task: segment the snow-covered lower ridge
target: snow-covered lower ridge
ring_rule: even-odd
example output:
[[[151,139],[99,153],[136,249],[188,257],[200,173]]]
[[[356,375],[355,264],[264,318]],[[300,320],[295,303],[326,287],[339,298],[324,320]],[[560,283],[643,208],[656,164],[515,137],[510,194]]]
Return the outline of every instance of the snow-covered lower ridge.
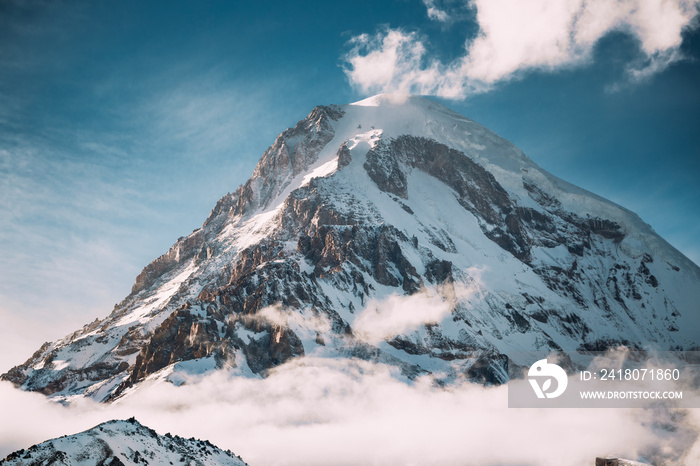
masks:
[[[503,382],[504,354],[518,350],[601,350],[618,344],[637,348],[694,349],[700,347],[700,270],[630,211],[567,183],[542,170],[513,145],[478,124],[434,102],[417,97],[379,95],[351,105],[317,107],[294,127],[284,131],[263,155],[250,180],[218,202],[201,228],[182,238],[138,276],[131,293],[105,320],[98,320],[58,342],[44,345],[25,363],[2,376],[25,390],[38,391],[67,402],[79,395],[110,401],[160,373],[176,384],[179,374],[226,368],[246,377],[265,377],[269,370],[296,356],[354,357],[396,365],[408,377],[429,373],[445,383],[463,378],[488,383]]]
[[[116,420],[105,422],[83,432],[50,440],[13,453],[0,462],[4,465],[42,465],[55,464],[76,466],[142,464],[195,464],[205,466],[245,466],[246,464],[241,458],[229,451],[224,451],[206,441],[182,438],[168,434],[161,435],[132,419],[126,420]]]

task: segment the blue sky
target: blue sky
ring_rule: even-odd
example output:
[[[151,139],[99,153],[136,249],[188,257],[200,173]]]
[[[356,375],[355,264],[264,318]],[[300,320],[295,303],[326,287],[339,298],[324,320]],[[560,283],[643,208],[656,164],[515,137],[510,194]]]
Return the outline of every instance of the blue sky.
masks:
[[[0,316],[6,328],[0,370],[25,358],[43,341],[57,338],[96,317],[104,317],[128,292],[138,271],[180,237],[199,227],[218,198],[245,182],[266,146],[318,104],[348,103],[385,90],[427,94],[511,140],[546,170],[637,212],[656,231],[698,264],[700,260],[700,38],[696,0],[589,1],[584,8],[577,0],[412,1],[292,2],[55,2],[10,0],[0,3]]]

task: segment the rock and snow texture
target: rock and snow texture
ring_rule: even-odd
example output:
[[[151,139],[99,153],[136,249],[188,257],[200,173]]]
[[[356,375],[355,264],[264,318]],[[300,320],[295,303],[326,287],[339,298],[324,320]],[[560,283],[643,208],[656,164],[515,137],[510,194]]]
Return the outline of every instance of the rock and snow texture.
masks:
[[[303,120],[277,137],[244,185],[220,199],[201,228],[178,240],[168,252],[148,265],[137,278],[131,293],[103,320],[96,321],[57,342],[44,344],[27,362],[2,376],[18,386],[69,402],[72,397],[87,396],[103,402],[127,393],[145,380],[166,380],[181,384],[188,374],[223,369],[240,376],[263,377],[274,367],[298,356],[351,357],[397,365],[407,378],[429,373],[446,383],[461,377],[494,384],[505,380],[504,353],[525,350],[602,350],[619,344],[637,348],[698,349],[700,342],[700,269],[661,238],[634,213],[546,173],[509,142],[476,123],[432,101],[416,97],[380,95],[350,105],[317,107]]]
[[[114,466],[121,465],[187,465],[210,466],[247,466],[242,459],[229,451],[224,451],[206,441],[191,439],[186,439],[168,434],[162,436],[132,419],[126,421],[116,420],[106,422],[80,433],[53,439],[13,453],[0,462],[3,466],[20,465],[25,466],[40,465],[92,466],[97,465]]]

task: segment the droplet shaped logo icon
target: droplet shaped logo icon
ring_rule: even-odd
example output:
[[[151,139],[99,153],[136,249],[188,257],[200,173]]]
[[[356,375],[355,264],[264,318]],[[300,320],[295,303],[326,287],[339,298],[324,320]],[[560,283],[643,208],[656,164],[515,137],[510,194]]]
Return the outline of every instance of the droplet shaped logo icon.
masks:
[[[567,387],[568,383],[568,378],[566,373],[559,365],[552,363],[548,363],[546,358],[537,361],[531,366],[528,372],[528,379],[535,393],[538,398],[555,398],[563,394]],[[556,388],[552,391],[550,391],[552,387],[552,380],[556,380]]]

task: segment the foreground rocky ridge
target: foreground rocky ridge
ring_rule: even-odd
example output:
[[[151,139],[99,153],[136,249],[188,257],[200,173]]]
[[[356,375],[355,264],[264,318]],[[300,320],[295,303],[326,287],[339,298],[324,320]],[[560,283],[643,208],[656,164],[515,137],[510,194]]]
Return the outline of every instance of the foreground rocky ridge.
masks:
[[[103,423],[83,432],[50,440],[10,454],[0,464],[9,466],[14,465],[32,466],[45,465],[74,465],[83,464],[111,466],[137,464],[150,465],[180,464],[206,466],[247,466],[242,459],[229,451],[224,451],[206,441],[183,438],[169,434],[160,435],[132,418],[126,421],[116,420]]]
[[[444,382],[463,377],[486,383],[501,383],[506,377],[504,353],[520,350],[601,350],[617,345],[691,350],[699,346],[700,269],[660,238],[633,213],[564,182],[543,171],[514,146],[479,125],[425,99],[379,96],[353,105],[318,107],[305,119],[281,134],[264,154],[249,181],[217,203],[202,227],[179,241],[138,275],[131,293],[105,320],[98,320],[58,342],[44,345],[24,364],[1,376],[18,386],[68,401],[73,395],[112,400],[148,378],[166,378],[178,384],[187,375],[221,368],[242,376],[262,376],[289,359],[309,354],[332,357],[355,357],[399,366],[406,377],[435,373]],[[382,321],[382,308],[396,296],[407,310],[416,296],[447,310],[438,317],[401,323]]]

